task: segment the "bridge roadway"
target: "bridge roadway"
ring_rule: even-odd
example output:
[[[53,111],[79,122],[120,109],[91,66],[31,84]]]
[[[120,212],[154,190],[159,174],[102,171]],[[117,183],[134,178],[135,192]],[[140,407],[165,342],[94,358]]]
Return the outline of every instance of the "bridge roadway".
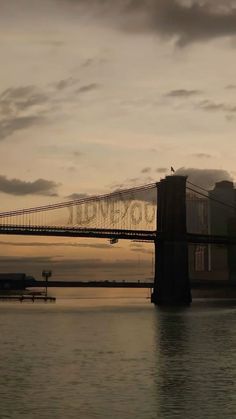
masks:
[[[50,287],[66,287],[73,288],[77,287],[82,288],[118,288],[153,288],[153,282],[148,282],[134,281],[136,282],[122,280],[124,281],[107,280],[103,281],[73,281],[51,280],[53,281],[48,281],[47,286]],[[32,283],[32,287],[45,287],[45,279],[44,281],[40,281],[36,280],[38,281]]]
[[[156,231],[144,230],[113,229],[88,228],[74,227],[62,226],[64,227],[54,226],[45,226],[13,225],[0,225],[0,234],[13,235],[24,235],[47,236],[70,237],[93,238],[116,239],[137,240],[154,241],[156,235]]]
[[[150,281],[135,281],[133,282],[128,280],[118,281],[113,280],[97,281],[78,281],[52,280],[47,282],[47,286],[51,288],[119,288],[123,288],[153,289],[154,283]],[[224,292],[229,291],[228,296],[234,298],[236,297],[235,290],[236,292],[236,281],[223,280],[195,279],[190,279],[191,289],[194,290],[220,290],[224,293],[220,294],[223,298],[225,296]],[[36,288],[44,288],[46,284],[44,280],[37,280],[27,285],[27,287]],[[234,291],[234,294],[231,293]]]
[[[71,227],[65,226],[61,227],[57,226],[34,226],[24,225],[2,224],[0,227],[0,234],[9,235],[18,235],[41,236],[75,237],[88,238],[93,238],[134,240],[152,242],[161,242],[163,239],[171,241],[171,236],[169,237],[163,236],[161,232],[157,232],[153,230],[139,230],[117,229],[107,229],[91,228]],[[226,236],[186,233],[188,234],[180,236],[174,241],[187,241],[188,243],[203,244],[236,245],[236,236]]]

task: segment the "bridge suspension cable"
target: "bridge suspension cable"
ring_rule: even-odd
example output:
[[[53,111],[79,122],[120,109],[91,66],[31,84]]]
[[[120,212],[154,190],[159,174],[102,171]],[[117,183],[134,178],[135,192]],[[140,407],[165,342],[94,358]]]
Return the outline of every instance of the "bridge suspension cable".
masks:
[[[236,212],[236,206],[235,206],[223,201],[211,196],[209,196],[209,192],[204,188],[193,183],[189,181],[187,181],[187,183],[198,188],[199,189],[203,190],[204,192],[208,193],[208,195],[206,195],[203,193],[195,189],[191,188],[187,186],[187,190],[189,190],[198,194],[199,195],[204,197],[208,199],[224,206],[235,210]]]
[[[149,183],[149,184],[123,189],[115,190],[114,192],[98,195],[93,195],[72,200],[40,206],[0,212],[0,226],[4,226],[8,229],[26,227],[53,227],[57,228],[62,227],[78,228],[121,230],[138,230],[147,231],[155,229],[156,211],[156,183]]]
[[[144,185],[125,189],[120,189],[113,192],[99,195],[93,195],[86,197],[57,203],[34,207],[26,208],[10,211],[6,211],[0,212],[0,218],[4,217],[8,217],[26,214],[40,212],[53,210],[72,206],[96,201],[118,197],[122,195],[126,195],[144,191],[148,190],[152,188],[157,184],[154,183]]]

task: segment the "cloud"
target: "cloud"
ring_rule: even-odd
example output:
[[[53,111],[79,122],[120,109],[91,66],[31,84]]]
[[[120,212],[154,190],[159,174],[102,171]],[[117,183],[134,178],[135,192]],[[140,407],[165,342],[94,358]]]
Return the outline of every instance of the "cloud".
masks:
[[[225,104],[221,103],[216,103],[210,100],[204,100],[200,102],[199,102],[197,106],[201,109],[207,111],[213,112],[218,111],[224,111],[228,110],[227,106]]]
[[[38,256],[24,257],[0,256],[0,259],[1,263],[5,264],[10,263],[18,264],[37,263],[39,264],[51,262],[53,259],[53,257],[49,256]]]
[[[165,97],[182,98],[186,98],[200,94],[202,92],[199,90],[190,90],[182,89],[178,89],[176,90],[172,90],[166,93],[165,96]]]
[[[154,24],[157,31],[164,35],[177,37],[177,42],[180,47],[192,42],[208,40],[220,37],[235,35],[236,33],[236,12],[234,8],[229,6],[227,10],[221,8],[221,6],[227,3],[222,1],[217,5],[208,1],[202,2],[197,2],[195,1],[190,4],[185,4],[175,0],[156,0],[151,4],[155,3],[155,8],[156,12],[154,16]]]
[[[117,259],[110,261],[105,260],[96,258],[97,259],[63,259],[59,256],[46,256],[18,257],[4,256],[0,256],[0,263],[2,264],[11,262],[11,263],[24,265],[31,264],[39,264],[41,267],[43,263],[49,263],[55,266],[67,268],[69,271],[70,267],[72,270],[76,268],[79,272],[81,269],[90,268],[95,270],[99,268],[110,268],[112,273],[112,269],[118,269],[128,267],[132,268],[137,265],[137,261],[133,259],[125,259],[121,260]],[[145,265],[149,265],[149,261],[143,259],[142,264]]]
[[[55,82],[48,85],[48,92],[45,93],[45,89],[39,88],[33,85],[10,87],[2,92],[0,95],[0,141],[5,139],[13,134],[17,131],[26,129],[30,127],[48,122],[49,118],[53,116],[55,112],[60,111],[60,117],[63,112],[65,103],[73,101],[75,100],[74,93],[85,93],[93,91],[99,88],[101,86],[95,82],[78,87],[79,80],[73,77],[69,77]],[[79,152],[75,152],[74,156],[79,156]],[[70,88],[76,85],[78,85],[72,89]]]
[[[236,11],[232,2],[225,0],[214,1],[208,0],[202,1],[198,0],[194,1],[168,0],[118,0],[114,2],[110,0],[67,0],[66,3],[78,7],[79,13],[91,14],[94,19],[102,19],[107,22],[119,27],[126,31],[141,32],[155,32],[163,37],[174,39],[179,46],[184,46],[190,43],[197,42],[201,42],[221,37],[232,36],[236,35]],[[72,11],[75,12],[74,6]]]
[[[117,200],[130,201],[139,201],[153,204],[154,206],[157,198],[156,188],[154,185],[152,188],[148,189],[134,190],[129,192],[123,193],[121,191],[120,195],[117,196]]]
[[[182,167],[175,171],[175,175],[188,176],[187,180],[193,183],[198,186],[206,188],[208,190],[212,189],[214,187],[215,183],[224,180],[232,181],[233,179],[231,175],[226,170],[216,169],[208,169],[188,168]]]
[[[73,152],[73,155],[76,157],[80,157],[84,154],[80,151],[77,150]]]
[[[68,77],[70,78],[60,80],[54,84],[55,88],[59,90],[60,91],[69,88],[74,85],[78,83],[80,81],[72,77]]]
[[[236,89],[236,85],[234,84],[230,84],[224,87],[226,88],[224,89],[228,90],[232,90]]]
[[[146,174],[146,173],[150,173],[152,169],[150,168],[152,167],[146,167],[142,169],[141,172],[141,173]]]
[[[95,58],[89,58],[85,60],[84,60],[81,65],[82,68],[86,68],[92,66],[95,62]]]
[[[195,157],[202,159],[203,158],[208,158],[206,159],[211,158],[212,158],[212,155],[207,153],[193,153],[192,156]]]
[[[46,121],[45,110],[45,106],[49,101],[49,97],[40,91],[35,86],[31,86],[12,87],[5,90],[0,96],[0,113],[1,117],[0,122],[0,141],[12,135],[16,131],[23,130],[35,125],[41,124]]]
[[[146,279],[147,272],[150,272],[150,260],[143,260],[137,268],[137,259],[127,259],[110,261],[99,259],[62,259],[61,257],[39,256],[18,257],[0,256],[0,262],[3,270],[7,272],[24,272],[28,274],[33,275],[38,279],[41,279],[41,273],[43,268],[51,269],[53,273],[52,279],[70,280],[102,280],[106,279],[111,280],[122,280],[123,278],[129,280]]]
[[[113,192],[121,192],[117,196],[117,200],[130,201],[130,200],[137,201],[142,201],[148,203],[155,203],[157,198],[156,189],[154,182],[155,182],[153,178],[149,176],[145,177],[141,177],[129,178],[125,179],[122,183],[115,183],[109,186]],[[154,186],[147,189],[136,189],[132,190],[133,188],[137,188],[141,185],[148,185],[148,184],[152,186],[151,183]],[[122,193],[123,188],[127,192]]]
[[[37,41],[34,43],[38,44],[36,43],[43,45],[45,45],[51,47],[59,47],[57,48],[64,46],[65,44],[65,42],[56,40],[44,40],[37,42]]]
[[[223,103],[219,102],[221,103],[214,102],[210,100],[206,99],[206,100],[201,101],[195,106],[201,110],[208,112],[221,112],[229,114],[233,114],[236,113],[236,106],[234,105],[227,104]]]
[[[76,172],[77,168],[76,166],[70,166],[68,167],[63,167],[62,166],[63,170],[67,170],[69,172],[73,172],[71,173]]]
[[[4,119],[0,121],[0,141],[3,140],[11,135],[16,131],[22,130],[41,123],[45,121],[45,117],[38,115],[40,116],[29,116],[15,117],[11,117],[7,119]]]
[[[80,199],[87,198],[89,195],[85,193],[73,193],[69,195],[68,194],[67,198],[72,200],[76,200]]]
[[[137,248],[132,248],[131,251],[134,252],[145,254],[153,254],[153,250],[142,248],[144,249],[139,248],[141,249]]]
[[[80,87],[76,90],[76,93],[84,93],[96,90],[100,87],[100,85],[96,83],[89,83],[91,84],[84,85]]]
[[[16,241],[18,242],[10,241],[0,241],[0,245],[6,245],[18,247],[71,247],[82,248],[103,249],[119,249],[120,247],[116,245],[117,246],[114,246],[109,243],[88,243],[66,242],[60,242],[62,241],[54,242],[28,242],[24,241],[22,242]]]
[[[43,179],[38,179],[32,182],[28,181],[24,181],[17,179],[7,179],[6,176],[0,175],[0,192],[12,195],[38,195],[53,196],[57,196],[56,189],[58,186],[58,184],[52,181],[47,180]]]
[[[144,254],[153,254],[154,249],[152,245],[150,249],[149,245],[148,248],[145,246],[139,243],[133,243],[135,242],[131,243],[130,248],[130,249],[132,252],[136,252]]]
[[[42,93],[34,86],[25,86],[13,88],[13,87],[6,89],[0,96],[0,105],[3,110],[8,109],[14,111],[14,107],[16,111],[24,110],[33,106],[43,104],[48,101],[48,96]]]
[[[168,169],[167,168],[159,167],[161,168],[157,168],[156,171],[158,173],[167,173],[168,171]]]
[[[54,111],[60,109],[62,103],[64,104],[66,101],[71,100],[71,94],[70,87],[78,83],[80,81],[72,77],[65,78],[49,85],[50,87],[49,92],[45,94],[44,90],[33,85],[13,87],[9,87],[0,94],[0,141],[12,135],[17,131],[29,128],[32,126],[42,124],[48,121],[50,116],[52,116]],[[93,82],[91,84],[83,86],[78,89],[79,92],[85,92],[95,89],[99,86]]]

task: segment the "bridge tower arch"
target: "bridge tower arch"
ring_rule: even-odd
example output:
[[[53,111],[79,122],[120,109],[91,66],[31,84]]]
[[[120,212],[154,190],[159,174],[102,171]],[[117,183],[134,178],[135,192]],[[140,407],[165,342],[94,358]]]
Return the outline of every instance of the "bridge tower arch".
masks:
[[[155,243],[155,269],[154,286],[151,301],[157,305],[189,305],[191,302],[191,295],[188,264],[188,249],[186,219],[186,176],[167,176],[157,184],[157,233]]]

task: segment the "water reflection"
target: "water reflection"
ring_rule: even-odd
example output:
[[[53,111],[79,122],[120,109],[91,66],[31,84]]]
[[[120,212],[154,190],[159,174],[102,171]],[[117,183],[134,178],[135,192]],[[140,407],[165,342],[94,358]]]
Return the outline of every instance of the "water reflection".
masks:
[[[114,305],[105,305],[105,301],[93,305],[93,300],[81,305],[81,300],[66,301],[58,299],[57,304],[49,305],[25,304],[8,304],[0,305],[0,326],[1,330],[0,351],[0,369],[1,417],[29,419],[71,419],[88,419],[92,418],[105,419],[173,419],[177,418],[200,419],[204,418],[231,419],[236,415],[235,379],[236,373],[236,335],[235,331],[236,313],[236,302],[210,301],[194,302],[192,306],[186,309],[156,309],[148,303],[141,304],[136,301],[131,304],[122,300]]]
[[[217,305],[215,302],[209,306],[200,304],[186,310],[158,310],[156,317],[155,339],[156,343],[156,379],[157,409],[157,416],[163,418],[185,417],[190,418],[223,418],[232,418],[236,412],[235,388],[236,358],[234,351],[236,340],[234,329],[234,324],[236,317],[235,303]]]

